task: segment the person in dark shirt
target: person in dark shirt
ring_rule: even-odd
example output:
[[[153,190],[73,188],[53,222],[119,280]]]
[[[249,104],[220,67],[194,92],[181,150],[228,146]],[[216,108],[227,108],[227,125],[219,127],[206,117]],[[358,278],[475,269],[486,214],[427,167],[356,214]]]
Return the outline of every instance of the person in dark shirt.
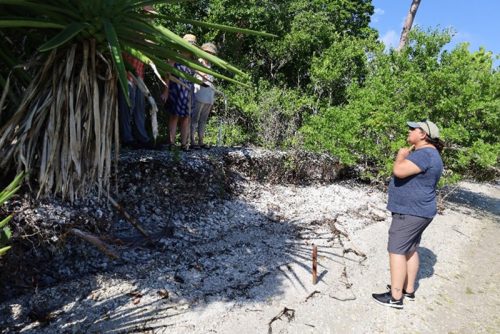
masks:
[[[412,146],[408,148],[401,148],[398,153],[393,166],[393,177],[389,184],[387,209],[392,212],[392,222],[389,231],[388,249],[390,262],[391,284],[387,286],[390,291],[371,295],[380,304],[397,308],[403,308],[403,297],[410,300],[415,300],[415,283],[419,267],[419,258],[417,250],[423,232],[433,219],[437,212],[436,195],[436,188],[443,170],[443,164],[440,155],[443,145],[439,138],[439,128],[432,122],[427,120],[422,122],[407,122],[409,129],[407,141]]]
[[[120,135],[122,146],[135,149],[140,148],[152,148],[153,144],[147,132],[145,122],[145,100],[143,92],[139,88],[132,75],[128,72],[128,82],[130,106],[127,104],[124,93],[120,87],[118,98],[119,123],[120,127]],[[144,79],[144,63],[128,54],[123,54],[124,61],[128,62],[134,69],[135,75],[139,78]]]

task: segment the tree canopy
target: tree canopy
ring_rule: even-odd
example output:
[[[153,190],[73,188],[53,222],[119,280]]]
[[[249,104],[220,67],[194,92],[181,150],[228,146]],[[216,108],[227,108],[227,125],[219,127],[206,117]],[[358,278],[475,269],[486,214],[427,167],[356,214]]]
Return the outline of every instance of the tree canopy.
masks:
[[[220,46],[220,55],[252,75],[253,87],[243,89],[230,84],[221,84],[229,102],[228,112],[224,116],[225,144],[255,144],[269,147],[298,148],[328,152],[338,156],[346,163],[363,166],[367,176],[372,179],[382,179],[390,174],[390,166],[397,148],[405,144],[407,120],[431,119],[441,127],[446,146],[444,154],[448,180],[466,176],[490,178],[498,174],[499,138],[498,126],[500,111],[499,73],[493,62],[496,56],[484,49],[470,52],[466,42],[451,49],[447,46],[454,34],[452,30],[414,28],[405,47],[399,52],[395,50],[385,51],[376,32],[369,25],[374,8],[370,1],[356,0],[266,1],[248,1],[243,3],[229,0],[191,2],[182,14],[192,13],[198,19],[269,32],[279,37],[273,39],[242,35],[228,36],[225,32],[181,25],[175,28],[194,31],[203,41],[213,41]],[[212,122],[212,127],[221,127],[220,123]],[[165,5],[161,10],[168,11]]]

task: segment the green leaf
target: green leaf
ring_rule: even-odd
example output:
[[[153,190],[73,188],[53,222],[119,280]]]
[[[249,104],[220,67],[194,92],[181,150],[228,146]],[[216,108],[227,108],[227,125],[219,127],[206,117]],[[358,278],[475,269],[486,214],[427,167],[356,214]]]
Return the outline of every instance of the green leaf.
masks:
[[[0,192],[0,205],[1,205],[6,201],[20,188],[20,184],[25,174],[23,173],[19,173],[14,179],[7,187]]]
[[[2,232],[5,236],[6,239],[10,239],[12,235],[12,232],[10,228],[8,227],[4,227],[2,231]]]
[[[157,31],[161,33],[171,41],[177,44],[182,48],[190,52],[199,58],[203,58],[220,67],[228,70],[232,72],[240,75],[245,76],[245,73],[233,66],[219,58],[208,53],[190,44],[180,37],[168,29],[162,26],[158,25],[154,25]]]
[[[75,22],[68,25],[65,29],[48,41],[39,47],[39,51],[44,52],[58,47],[64,44],[70,40],[84,29],[90,25],[86,23]]]
[[[0,20],[0,28],[52,28],[61,29],[65,26],[57,23],[40,20],[36,20],[14,19],[8,19],[6,20]]]
[[[63,13],[66,17],[76,18],[77,16],[74,10],[68,10],[67,7],[69,7],[66,3],[65,6],[53,6],[34,2],[19,0],[0,0],[0,5],[12,5],[16,6],[25,7],[30,11],[34,11],[45,15],[50,17],[53,16],[53,12]]]
[[[11,215],[8,216],[0,222],[0,229],[7,225],[10,220],[11,220],[13,216]]]
[[[176,52],[171,51],[167,48],[160,47],[160,46],[151,45],[147,48],[135,47],[135,49],[131,48],[127,48],[126,51],[146,64],[152,62],[156,67],[156,62],[152,61],[150,56],[154,56],[162,58],[167,58],[179,63],[187,66],[195,70],[205,73],[210,74],[217,78],[247,87],[251,87],[246,84],[231,78],[223,75],[213,70],[202,65],[198,62],[184,58]],[[129,42],[132,46],[134,46],[134,42]]]
[[[107,19],[103,19],[103,24],[109,47],[111,51],[113,61],[118,71],[119,82],[125,97],[128,105],[130,105],[127,77],[126,71],[119,42],[117,36],[116,32],[111,22]]]
[[[0,248],[0,256],[4,255],[11,247],[12,246],[6,246],[8,247]]]
[[[20,188],[18,187],[10,191],[7,191],[5,190],[0,193],[0,205],[4,203],[13,195],[15,194],[15,192]]]
[[[25,175],[25,173],[22,173],[22,172],[17,175],[16,176],[12,182],[1,192],[0,193],[1,194],[4,192],[9,192],[13,190],[11,189],[17,188],[19,188],[18,187]]]

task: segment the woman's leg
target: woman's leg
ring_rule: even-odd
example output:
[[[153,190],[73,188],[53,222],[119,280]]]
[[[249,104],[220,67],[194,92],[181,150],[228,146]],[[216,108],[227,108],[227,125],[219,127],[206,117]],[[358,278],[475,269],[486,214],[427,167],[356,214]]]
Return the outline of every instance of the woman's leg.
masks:
[[[191,115],[190,136],[190,142],[192,146],[196,145],[195,138],[196,128],[197,130],[199,122],[200,116],[200,110],[204,104],[197,101],[193,110],[193,114]]]
[[[179,117],[178,116],[173,114],[169,114],[169,127],[168,125],[169,131],[169,143],[167,144],[175,145],[175,140],[177,128],[177,125]]]
[[[405,291],[409,293],[413,293],[415,290],[415,284],[419,268],[419,256],[417,250],[414,251],[406,255],[406,261],[407,273],[406,280],[404,286]]]
[[[186,148],[188,144],[188,140],[190,136],[190,117],[188,116],[186,117],[181,117],[179,118],[180,122],[181,142],[182,147]]]
[[[199,145],[204,145],[204,140],[205,130],[208,118],[209,115],[212,108],[213,104],[203,104],[203,105],[200,109],[199,114],[200,112],[199,118],[198,133],[198,137]]]
[[[402,291],[407,275],[407,264],[406,255],[402,255],[393,253],[389,253],[390,261],[391,285],[391,293],[393,298],[397,300],[402,299]]]

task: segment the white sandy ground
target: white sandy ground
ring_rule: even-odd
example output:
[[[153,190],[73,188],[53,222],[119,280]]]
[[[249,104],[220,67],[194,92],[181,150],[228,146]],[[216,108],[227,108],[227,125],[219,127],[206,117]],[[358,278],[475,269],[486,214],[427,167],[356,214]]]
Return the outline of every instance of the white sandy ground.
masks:
[[[415,302],[405,302],[403,311],[380,306],[372,300],[371,293],[385,291],[386,284],[390,283],[386,243],[390,220],[385,208],[386,194],[369,188],[337,185],[300,188],[277,186],[269,187],[253,185],[236,201],[244,201],[257,212],[273,216],[270,223],[279,224],[284,221],[300,224],[337,216],[338,228],[349,233],[350,241],[344,238],[344,248],[331,239],[332,235],[326,225],[310,225],[315,229],[287,242],[297,245],[287,261],[275,269],[276,273],[266,276],[262,283],[249,290],[249,298],[220,298],[214,295],[201,302],[178,299],[162,303],[159,299],[156,286],[149,291],[143,287],[140,303],[129,302],[100,315],[99,305],[114,297],[134,290],[134,280],[117,280],[107,276],[96,277],[96,285],[85,303],[72,302],[63,307],[66,325],[57,322],[42,329],[35,322],[23,328],[22,332],[70,332],[153,333],[274,333],[500,333],[500,186],[491,184],[463,183],[447,204],[443,214],[437,216],[424,234],[420,248],[421,265]],[[313,242],[319,246],[319,282],[313,286],[310,269],[310,257]],[[294,318],[288,320],[285,314],[270,325],[268,323],[285,308],[293,310]],[[368,256],[364,261],[353,253],[343,254],[343,248],[357,249]],[[65,289],[78,289],[78,282],[69,282]],[[16,302],[12,301],[12,313],[16,312]],[[91,326],[84,323],[90,318],[94,319]],[[91,297],[100,295],[94,303]]]
[[[385,250],[389,220],[373,224],[352,233],[352,245],[368,255],[368,259],[359,266],[357,257],[347,255],[345,261],[352,288],[346,291],[341,282],[341,267],[337,262],[344,261],[328,254],[332,249],[321,248],[319,272],[326,271],[318,285],[312,285],[310,272],[296,264],[289,265],[288,274],[283,274],[283,294],[272,298],[265,303],[238,305],[214,305],[191,314],[196,320],[184,328],[171,331],[181,333],[267,333],[269,321],[286,307],[295,311],[295,319],[289,322],[284,316],[272,324],[272,333],[500,333],[500,293],[499,289],[500,271],[500,217],[448,203],[448,209],[436,218],[425,233],[421,246],[422,264],[416,301],[406,302],[404,310],[397,310],[381,306],[372,301],[371,293],[384,291],[389,279],[387,254]],[[500,187],[469,184],[462,184],[465,189],[495,198],[496,212],[500,211]],[[378,193],[371,197],[359,197],[359,201],[380,206]],[[351,301],[340,301],[331,297],[342,299],[357,298]],[[320,292],[305,301],[314,290]]]

